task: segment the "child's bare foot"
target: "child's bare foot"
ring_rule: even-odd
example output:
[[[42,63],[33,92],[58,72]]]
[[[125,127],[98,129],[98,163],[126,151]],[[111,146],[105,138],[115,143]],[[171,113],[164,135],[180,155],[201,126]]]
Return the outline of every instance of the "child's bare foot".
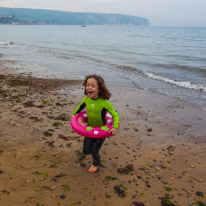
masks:
[[[88,171],[91,173],[93,173],[97,171],[98,167],[99,166],[96,166],[92,165],[89,169]]]

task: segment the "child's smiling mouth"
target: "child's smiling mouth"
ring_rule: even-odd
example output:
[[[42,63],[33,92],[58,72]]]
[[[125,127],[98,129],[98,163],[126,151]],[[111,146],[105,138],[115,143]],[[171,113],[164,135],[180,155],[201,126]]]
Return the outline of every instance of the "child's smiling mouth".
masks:
[[[87,91],[88,96],[89,95],[92,95],[93,93],[93,91]]]
[[[91,98],[94,98],[94,94],[95,96],[94,91],[87,91],[87,95]]]

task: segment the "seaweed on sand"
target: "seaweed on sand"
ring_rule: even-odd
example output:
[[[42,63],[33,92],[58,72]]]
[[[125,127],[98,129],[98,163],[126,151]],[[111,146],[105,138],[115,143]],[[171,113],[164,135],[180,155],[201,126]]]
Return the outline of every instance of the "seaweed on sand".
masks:
[[[146,205],[141,202],[133,202],[133,205],[138,206],[144,206]]]
[[[124,198],[125,197],[127,193],[126,192],[127,188],[122,184],[114,186],[114,189],[117,194],[119,195],[117,196]]]
[[[165,194],[165,197],[159,198],[160,200],[161,198],[161,206],[178,206],[174,204],[171,200],[171,196],[169,194]]]
[[[128,174],[134,171],[134,165],[132,164],[128,164],[126,167],[122,168],[118,168],[117,171],[118,173],[123,174]]]

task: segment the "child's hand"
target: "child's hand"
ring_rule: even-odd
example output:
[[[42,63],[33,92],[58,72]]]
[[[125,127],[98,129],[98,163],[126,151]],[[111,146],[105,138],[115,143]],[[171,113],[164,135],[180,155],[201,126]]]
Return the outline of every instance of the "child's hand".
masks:
[[[109,131],[111,134],[111,136],[113,136],[117,134],[117,129],[113,128]]]

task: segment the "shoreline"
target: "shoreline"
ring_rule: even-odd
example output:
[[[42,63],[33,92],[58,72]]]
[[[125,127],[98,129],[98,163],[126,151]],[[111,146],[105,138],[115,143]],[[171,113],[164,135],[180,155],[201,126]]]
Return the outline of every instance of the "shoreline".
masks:
[[[119,87],[113,86],[109,88],[112,94],[111,101],[113,106],[120,115],[120,128],[117,136],[107,138],[100,152],[102,164],[98,172],[90,175],[87,170],[91,163],[91,157],[84,158],[82,151],[83,137],[73,132],[70,126],[70,121],[73,111],[82,99],[83,95],[83,89],[79,81],[42,79],[19,75],[0,64],[1,77],[0,84],[1,125],[0,130],[0,176],[1,180],[0,191],[0,202],[2,206],[35,205],[126,205],[143,205],[147,206],[166,205],[166,200],[170,200],[175,205],[198,205],[198,201],[206,203],[206,176],[205,172],[206,166],[206,144],[204,123],[206,119],[206,114],[186,102],[174,98],[156,94],[135,88]],[[22,81],[16,81],[18,77]]]
[[[6,62],[8,67],[11,67],[19,73],[33,76],[33,77],[65,79],[79,79],[83,80],[85,76],[89,73],[97,73],[105,78],[107,85],[117,86],[132,87],[150,91],[162,95],[171,96],[190,103],[201,108],[206,113],[205,102],[206,98],[204,90],[205,85],[200,83],[200,84],[196,82],[191,79],[185,82],[179,81],[178,78],[176,80],[172,78],[171,81],[167,81],[165,82],[164,78],[168,79],[167,75],[163,78],[157,74],[157,78],[152,72],[149,76],[149,71],[139,70],[137,68],[138,73],[132,73],[132,68],[122,65],[117,65],[109,69],[103,65],[98,65],[98,69],[95,68],[94,63],[90,62],[89,66],[85,61],[84,63],[84,58],[81,60],[76,59],[75,62],[71,61],[66,63],[57,58],[55,61],[51,56],[48,60],[46,53],[41,55],[37,55],[37,59],[40,58],[41,60],[39,63],[32,60],[33,59],[24,60],[24,53],[20,53],[23,51],[18,51],[17,57],[12,59],[11,54],[3,55],[4,62]],[[118,72],[119,75],[118,78],[114,78]],[[188,86],[178,85],[180,84],[189,84]],[[197,88],[190,88],[196,84]],[[32,56],[36,55],[28,53]]]

